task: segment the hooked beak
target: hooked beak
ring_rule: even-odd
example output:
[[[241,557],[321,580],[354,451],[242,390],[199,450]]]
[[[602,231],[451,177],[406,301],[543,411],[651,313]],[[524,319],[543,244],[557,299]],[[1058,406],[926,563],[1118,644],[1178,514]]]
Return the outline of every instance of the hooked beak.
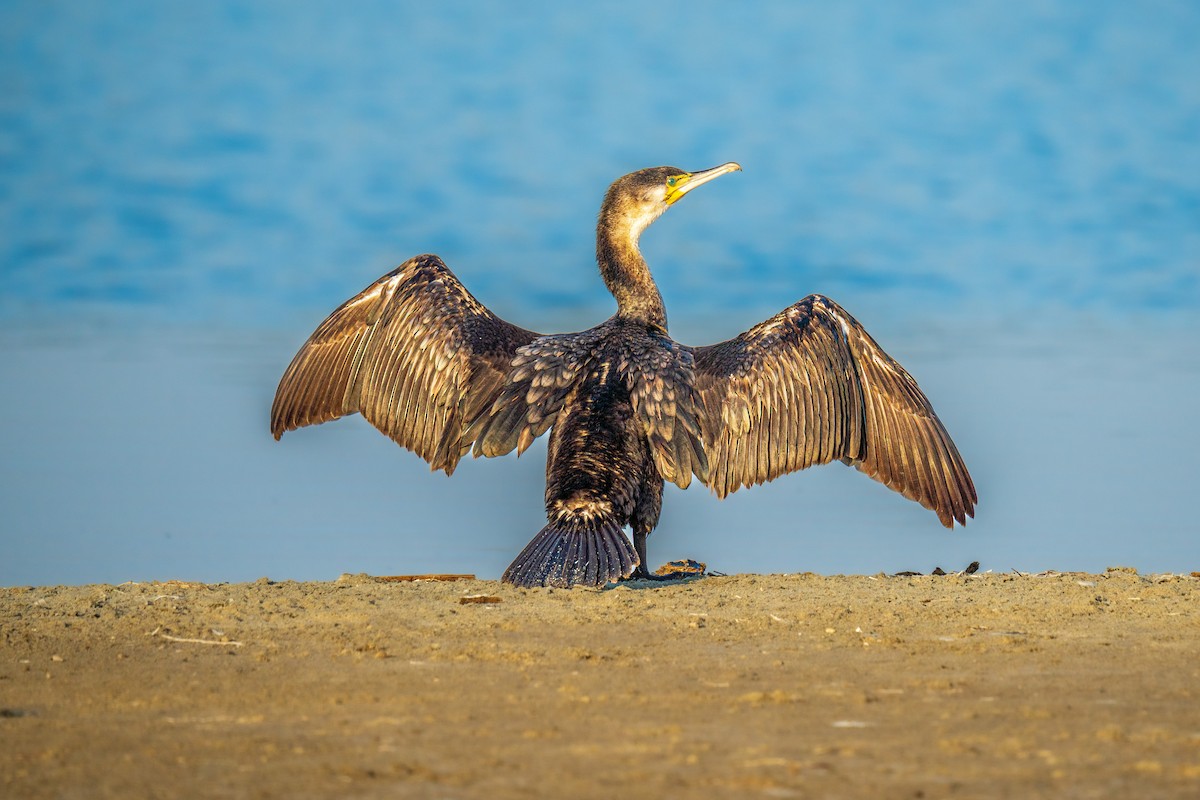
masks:
[[[668,205],[673,204],[684,195],[697,187],[725,174],[735,171],[741,171],[741,166],[735,162],[729,162],[710,169],[678,176],[676,184],[668,192],[665,201]]]

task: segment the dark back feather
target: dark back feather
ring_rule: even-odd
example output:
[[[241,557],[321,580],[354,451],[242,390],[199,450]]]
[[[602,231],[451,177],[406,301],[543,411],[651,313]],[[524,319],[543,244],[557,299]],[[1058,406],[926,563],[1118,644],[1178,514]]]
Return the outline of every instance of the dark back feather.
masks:
[[[666,334],[641,322],[617,316],[585,332],[541,337],[518,350],[507,383],[495,399],[490,412],[477,418],[471,433],[476,455],[498,456],[516,449],[519,454],[556,422],[565,405],[589,374],[616,374],[624,382],[635,415],[641,425],[660,476],[686,489],[693,474],[704,477],[707,469],[695,394],[692,350],[671,340]]]

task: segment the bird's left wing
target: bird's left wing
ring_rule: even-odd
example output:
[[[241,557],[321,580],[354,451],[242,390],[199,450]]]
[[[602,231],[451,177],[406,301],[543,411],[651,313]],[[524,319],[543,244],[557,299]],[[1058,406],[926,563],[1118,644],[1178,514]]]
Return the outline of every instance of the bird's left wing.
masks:
[[[929,402],[910,375],[880,347],[853,317],[830,299],[813,294],[732,340],[694,350],[696,383],[702,402],[701,424],[709,466],[706,482],[721,498],[743,486],[759,484],[786,473],[839,459],[935,512],[947,528],[972,516],[977,499],[974,485],[958,451]]]
[[[535,340],[539,335],[503,321],[475,299],[436,255],[420,255],[406,262],[336,309],[316,330],[294,358],[280,381],[272,408],[271,430],[277,440],[284,432],[358,412],[383,433],[449,475],[469,448],[471,423],[490,408],[500,392],[518,348]]]

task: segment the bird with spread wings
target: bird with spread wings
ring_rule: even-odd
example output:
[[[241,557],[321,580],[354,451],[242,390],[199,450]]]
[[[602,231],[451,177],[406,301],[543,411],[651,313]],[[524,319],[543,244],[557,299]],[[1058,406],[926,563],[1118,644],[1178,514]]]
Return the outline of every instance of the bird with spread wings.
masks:
[[[580,333],[543,335],[507,323],[478,302],[436,255],[416,256],[372,284],[331,313],[297,353],[280,382],[270,416],[275,439],[287,431],[359,412],[377,429],[449,476],[466,453],[492,457],[523,450],[549,430],[545,525],[505,571],[504,580],[522,586],[600,585],[632,576],[648,578],[645,541],[658,522],[665,480],[686,489],[694,477],[720,497],[807,467],[842,461],[934,512],[947,528],[974,515],[977,493],[957,448],[914,379],[837,302],[812,294],[730,341],[692,348],[669,338],[663,301],[638,246],[641,232],[684,194],[740,166],[730,163],[692,174],[670,166],[640,170],[615,181],[606,194],[597,225],[597,259],[602,277],[618,303],[615,316]]]

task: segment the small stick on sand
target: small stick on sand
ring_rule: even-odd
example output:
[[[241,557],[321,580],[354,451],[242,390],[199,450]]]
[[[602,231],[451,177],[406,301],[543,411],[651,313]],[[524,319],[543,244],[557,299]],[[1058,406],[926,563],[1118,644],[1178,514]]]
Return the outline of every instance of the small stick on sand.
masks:
[[[176,637],[162,632],[160,628],[157,628],[146,635],[157,636],[171,642],[181,643],[215,645],[224,645],[238,647],[244,646],[241,641],[226,641]]]
[[[439,581],[450,581],[475,580],[476,576],[473,574],[421,574],[415,575],[377,576],[374,580],[385,582]]]
[[[503,602],[502,597],[480,594],[468,595],[464,596],[459,599],[459,604],[491,604]]]

